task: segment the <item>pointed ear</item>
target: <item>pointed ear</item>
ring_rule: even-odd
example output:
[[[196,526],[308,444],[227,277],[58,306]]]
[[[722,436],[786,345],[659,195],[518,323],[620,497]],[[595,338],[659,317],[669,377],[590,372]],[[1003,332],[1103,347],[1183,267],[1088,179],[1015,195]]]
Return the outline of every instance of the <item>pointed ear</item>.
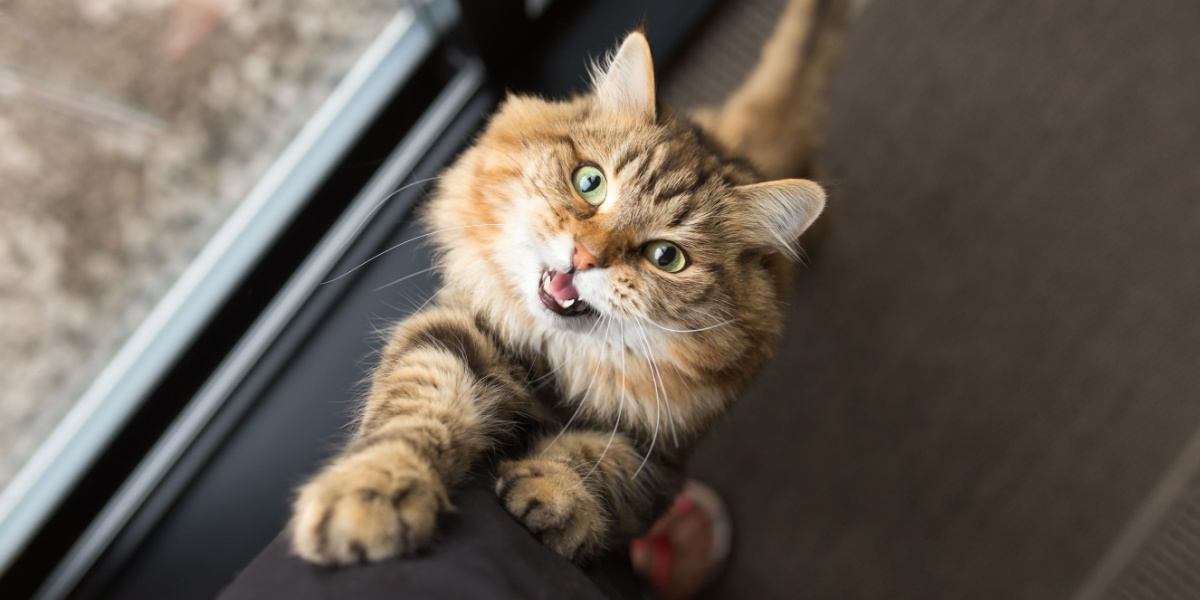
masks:
[[[796,249],[799,237],[817,218],[825,206],[825,192],[816,182],[800,179],[785,179],[736,187],[735,189],[747,220],[747,229],[755,242],[785,254],[794,259],[798,257]]]
[[[647,39],[642,31],[634,31],[626,37],[606,68],[597,71],[593,76],[595,98],[599,109],[613,113],[641,117],[654,120],[656,112],[655,86],[652,57]]]

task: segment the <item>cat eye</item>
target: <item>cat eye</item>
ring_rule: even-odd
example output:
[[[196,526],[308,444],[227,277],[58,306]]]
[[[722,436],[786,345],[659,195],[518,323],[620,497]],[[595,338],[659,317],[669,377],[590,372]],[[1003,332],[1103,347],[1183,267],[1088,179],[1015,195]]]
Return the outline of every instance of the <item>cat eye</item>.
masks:
[[[574,187],[578,194],[588,203],[593,206],[598,206],[604,202],[606,191],[606,181],[604,175],[600,169],[591,165],[583,165],[576,169],[572,178]]]
[[[680,247],[671,242],[659,240],[647,243],[643,249],[643,256],[652,264],[659,269],[671,273],[676,273],[684,269],[688,263],[686,255]]]

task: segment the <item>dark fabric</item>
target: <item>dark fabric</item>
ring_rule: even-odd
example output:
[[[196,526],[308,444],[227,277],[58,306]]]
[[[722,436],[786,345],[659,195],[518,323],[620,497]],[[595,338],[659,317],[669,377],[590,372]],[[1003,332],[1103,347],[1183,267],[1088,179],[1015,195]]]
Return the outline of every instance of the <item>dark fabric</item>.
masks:
[[[1069,598],[1200,422],[1200,4],[1192,0],[1133,2],[1118,0],[872,0],[851,34],[834,87],[825,160],[832,229],[809,271],[797,281],[787,335],[777,362],[703,447],[694,466],[731,504],[737,535],[733,563],[719,590],[723,598]]]
[[[436,546],[420,555],[362,566],[335,568],[312,566],[289,554],[286,536],[277,537],[221,594],[221,600],[255,600],[275,598],[291,600],[401,598],[519,600],[544,599],[599,600],[607,598],[641,598],[641,591],[622,552],[581,569],[545,548],[505,512],[487,485],[472,483],[452,495],[457,512],[442,518]]]

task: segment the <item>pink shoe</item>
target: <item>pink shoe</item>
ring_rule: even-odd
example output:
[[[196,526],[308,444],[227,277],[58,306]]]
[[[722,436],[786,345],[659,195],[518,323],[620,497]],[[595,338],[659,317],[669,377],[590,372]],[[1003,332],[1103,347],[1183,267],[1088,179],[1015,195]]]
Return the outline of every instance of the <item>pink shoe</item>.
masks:
[[[631,560],[635,569],[648,583],[657,596],[666,600],[682,600],[695,597],[711,585],[723,570],[730,554],[732,531],[729,515],[719,496],[709,487],[695,480],[689,480],[675,500],[674,504],[654,525],[646,536],[631,542]]]

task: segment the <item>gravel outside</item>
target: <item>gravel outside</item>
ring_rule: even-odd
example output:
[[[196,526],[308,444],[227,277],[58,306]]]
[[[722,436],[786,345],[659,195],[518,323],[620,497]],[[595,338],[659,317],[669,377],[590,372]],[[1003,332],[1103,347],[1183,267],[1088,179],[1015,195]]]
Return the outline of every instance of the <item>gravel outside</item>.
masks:
[[[292,137],[405,0],[0,0],[0,366],[0,488],[10,479]]]

